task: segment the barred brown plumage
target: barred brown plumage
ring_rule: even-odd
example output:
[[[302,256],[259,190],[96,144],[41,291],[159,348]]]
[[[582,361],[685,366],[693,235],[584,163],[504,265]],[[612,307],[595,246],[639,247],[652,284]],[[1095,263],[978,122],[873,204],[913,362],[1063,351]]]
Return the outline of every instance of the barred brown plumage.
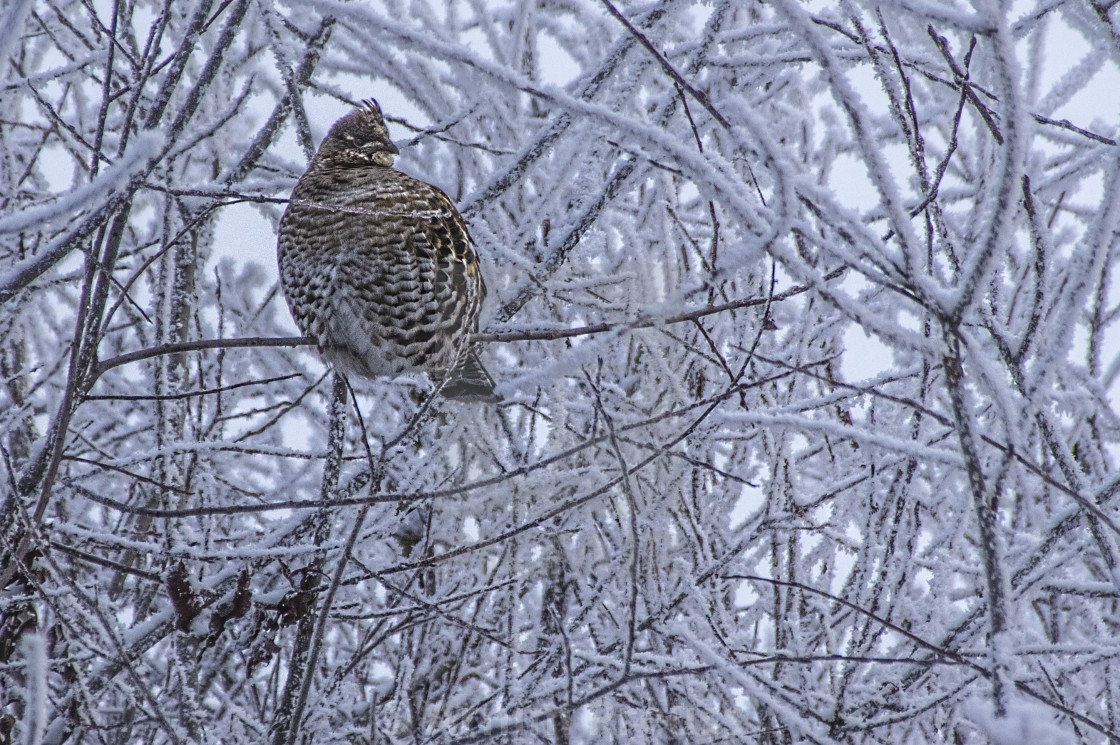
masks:
[[[325,359],[342,372],[369,378],[419,370],[427,372],[445,397],[472,400],[493,400],[493,382],[469,344],[469,335],[476,330],[485,289],[475,249],[463,219],[449,198],[438,188],[393,169],[394,147],[376,101],[369,100],[333,125],[294,190],[279,229],[278,256],[282,289],[299,329],[315,341]]]

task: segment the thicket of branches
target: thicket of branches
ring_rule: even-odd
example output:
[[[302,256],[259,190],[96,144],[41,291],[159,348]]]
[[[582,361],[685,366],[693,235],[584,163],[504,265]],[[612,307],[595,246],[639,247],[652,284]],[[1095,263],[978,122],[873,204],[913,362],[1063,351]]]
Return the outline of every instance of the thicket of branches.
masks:
[[[1019,4],[830,3],[815,10],[793,0],[621,3],[606,0],[309,2],[12,0],[0,35],[0,743],[758,743],[1105,742],[1120,737],[1120,582],[1114,390],[1119,367],[1115,281],[1120,186],[1115,102],[1098,94],[1120,60],[1120,9],[1097,0]],[[223,212],[249,201],[275,228],[289,192],[328,125],[358,98],[380,97],[407,172],[441,186],[460,204],[482,256],[491,296],[478,342],[505,402],[477,407],[427,399],[428,383],[415,377],[355,384],[356,401],[300,340],[268,269],[237,259],[245,236]]]

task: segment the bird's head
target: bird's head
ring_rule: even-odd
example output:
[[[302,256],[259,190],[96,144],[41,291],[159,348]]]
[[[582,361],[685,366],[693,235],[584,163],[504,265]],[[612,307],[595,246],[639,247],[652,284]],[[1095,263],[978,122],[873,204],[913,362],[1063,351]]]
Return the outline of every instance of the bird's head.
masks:
[[[390,139],[379,106],[375,100],[366,98],[358,109],[340,119],[331,127],[316,153],[315,160],[325,164],[347,167],[354,167],[374,165],[388,167],[392,166],[393,156],[400,152]]]

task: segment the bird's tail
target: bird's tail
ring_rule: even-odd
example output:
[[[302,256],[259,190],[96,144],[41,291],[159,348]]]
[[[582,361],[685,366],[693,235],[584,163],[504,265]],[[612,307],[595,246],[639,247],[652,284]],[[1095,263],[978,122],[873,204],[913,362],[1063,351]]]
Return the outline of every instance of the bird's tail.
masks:
[[[494,381],[482,364],[476,353],[472,348],[463,358],[448,374],[446,383],[439,392],[446,399],[454,399],[469,402],[486,402],[493,403],[499,400],[494,391]]]

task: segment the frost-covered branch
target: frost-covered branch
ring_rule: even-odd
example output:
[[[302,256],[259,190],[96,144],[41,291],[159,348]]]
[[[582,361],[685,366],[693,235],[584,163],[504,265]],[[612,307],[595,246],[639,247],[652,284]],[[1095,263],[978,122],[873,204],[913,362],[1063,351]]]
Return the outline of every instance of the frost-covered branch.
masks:
[[[1022,742],[1113,742],[1120,691],[1114,605],[1120,585],[1120,475],[1116,474],[1120,225],[1120,124],[1110,107],[1118,52],[1115,13],[1103,5],[893,2],[656,2],[321,0],[268,7],[247,0],[113,3],[16,2],[0,30],[0,691],[0,736],[16,742],[375,744],[391,742],[985,742],[1014,731]],[[465,214],[489,290],[474,344],[496,381],[500,404],[463,404],[433,396],[440,384],[419,373],[342,385],[291,322],[270,247],[293,186],[329,125],[364,97],[378,98],[400,153],[393,167],[441,187]]]

